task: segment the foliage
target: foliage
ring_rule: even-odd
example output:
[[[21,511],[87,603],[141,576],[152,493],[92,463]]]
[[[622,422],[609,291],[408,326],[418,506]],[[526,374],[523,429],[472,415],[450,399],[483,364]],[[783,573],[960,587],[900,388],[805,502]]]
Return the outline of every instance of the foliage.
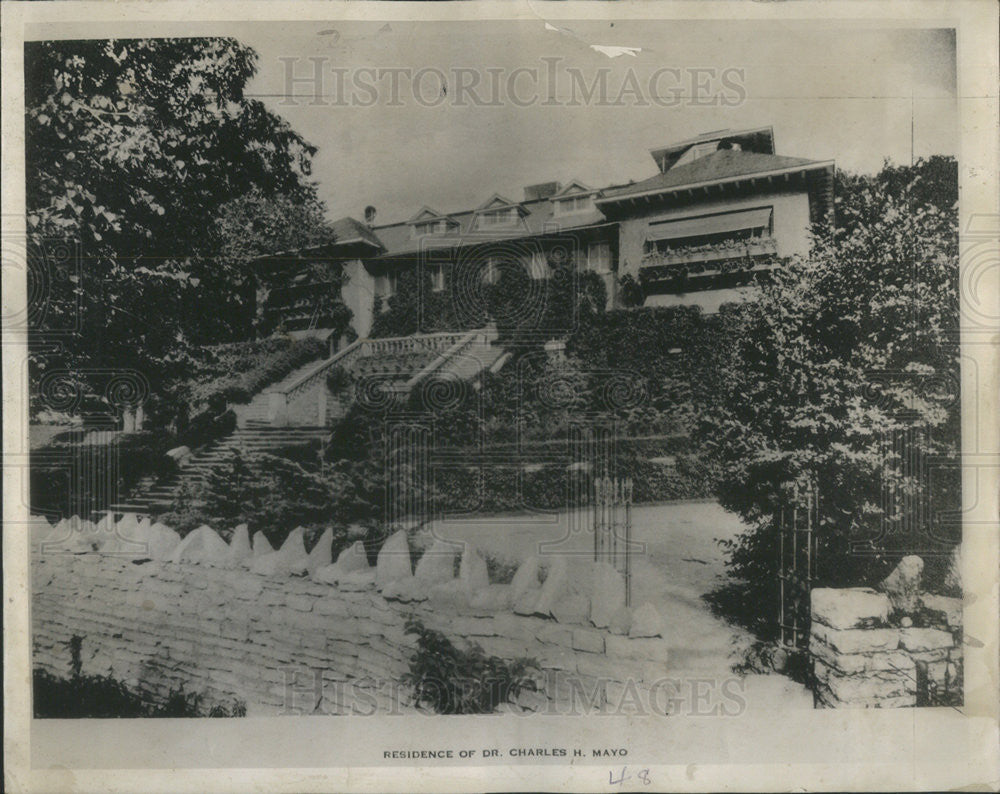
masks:
[[[626,273],[619,279],[620,297],[622,305],[627,308],[641,307],[645,300],[644,292],[641,284],[630,273]]]
[[[395,294],[384,303],[377,297],[372,337],[405,336],[420,332],[451,331],[479,328],[493,321],[506,344],[519,347],[540,346],[546,334],[554,338],[565,335],[604,311],[607,299],[606,288],[600,275],[567,262],[549,259],[549,277],[542,281],[533,281],[519,261],[501,262],[497,268],[498,277],[492,283],[480,280],[438,291],[433,291],[430,273],[411,266],[399,272]]]
[[[478,645],[473,644],[466,650],[459,649],[442,633],[425,627],[420,621],[412,619],[406,623],[406,633],[417,635],[417,650],[410,660],[409,670],[403,677],[403,683],[413,688],[415,700],[441,714],[486,714],[494,712],[498,706],[515,699],[522,690],[534,691],[536,686],[528,671],[539,669],[536,661],[524,658],[509,662],[494,656],[486,655]]]
[[[186,425],[178,437],[177,443],[195,449],[230,434],[235,428],[237,424],[236,414],[231,410],[224,410],[219,413],[219,401],[214,401],[215,408],[211,407],[191,419]]]
[[[176,470],[176,463],[165,454],[176,442],[172,435],[159,432],[113,433],[102,439],[101,434],[88,435],[86,431],[79,429],[32,451],[31,473],[31,511],[51,515],[65,516],[72,513],[83,514],[104,510],[135,487],[139,480],[148,477],[165,477]],[[109,463],[99,466],[67,466],[67,462],[84,458],[103,459]],[[109,470],[117,475],[115,487],[109,492],[106,479]]]
[[[351,383],[351,377],[344,367],[339,365],[335,365],[329,369],[326,382],[328,390],[334,394],[340,394],[347,390]]]
[[[206,350],[206,363],[198,369],[198,375],[190,383],[191,402],[195,403],[210,402],[214,398],[233,403],[247,403],[264,388],[279,381],[301,366],[324,357],[328,351],[323,341],[311,337],[300,340],[265,340],[266,344],[260,344],[260,352],[255,358],[251,352],[252,343],[243,343],[237,346],[236,357],[227,355],[225,351]]]
[[[280,545],[294,527],[321,528],[334,527],[341,542],[346,546],[346,525],[358,516],[356,484],[337,470],[321,472],[309,471],[294,461],[269,453],[245,454],[235,449],[212,470],[200,492],[179,494],[169,512],[163,518],[164,522],[179,530],[206,523],[225,533],[240,523],[247,523],[251,533],[261,529],[272,545]]]
[[[71,657],[69,679],[61,679],[44,670],[36,668],[33,672],[33,713],[35,718],[128,718],[151,717],[246,717],[246,705],[235,699],[231,708],[216,703],[206,714],[202,706],[204,696],[179,690],[171,690],[165,703],[161,706],[150,703],[138,693],[132,691],[122,682],[109,676],[82,675],[82,652],[83,637],[74,634],[69,643]]]
[[[25,47],[25,141],[28,244],[41,268],[32,274],[45,294],[45,311],[32,336],[31,375],[36,380],[43,371],[66,369],[86,389],[94,370],[129,369],[143,373],[151,394],[160,395],[185,374],[190,344],[242,335],[254,294],[243,259],[225,253],[232,247],[218,221],[233,209],[231,203],[248,195],[295,205],[315,205],[316,187],[307,179],[314,148],[258,101],[244,96],[244,88],[256,71],[256,53],[231,38],[162,38],[29,42]],[[55,350],[41,348],[45,333],[77,329]]]
[[[944,483],[932,494],[919,470],[905,467],[906,459],[956,459],[958,452],[958,263],[956,194],[928,201],[924,175],[940,176],[941,160],[904,169],[888,166],[876,177],[839,176],[838,227],[817,233],[811,255],[789,263],[763,291],[761,299],[748,307],[740,335],[734,338],[731,363],[715,382],[719,398],[704,401],[697,437],[721,464],[720,501],[750,524],[748,532],[727,546],[729,571],[742,591],[735,598],[760,613],[760,604],[776,604],[777,531],[772,518],[784,500],[783,484],[802,479],[820,484],[817,586],[869,585],[886,573],[894,558],[919,539],[907,535],[877,539],[881,523],[901,518],[883,508],[882,487],[933,506],[928,515],[959,509],[957,481]],[[949,527],[918,525],[920,532],[937,532],[946,543]],[[850,553],[851,541],[867,543],[869,554]]]

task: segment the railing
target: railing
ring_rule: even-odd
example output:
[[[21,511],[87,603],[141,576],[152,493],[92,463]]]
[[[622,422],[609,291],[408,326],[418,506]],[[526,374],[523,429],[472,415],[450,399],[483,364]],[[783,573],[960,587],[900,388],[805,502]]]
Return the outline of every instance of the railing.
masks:
[[[468,349],[476,344],[487,344],[495,340],[497,333],[495,327],[488,327],[457,335],[450,335],[457,337],[452,345],[403,384],[397,387],[397,392],[408,393],[421,382],[440,370],[449,363],[457,359]]]
[[[356,360],[365,356],[364,347],[367,340],[357,340],[333,356],[321,362],[298,378],[282,387],[272,387],[264,391],[269,394],[268,421],[276,425],[282,425],[287,422],[288,408],[299,399],[308,395],[319,382],[323,382],[331,368],[335,366],[347,366]],[[318,423],[322,425],[325,421],[326,391],[324,387],[318,397]]]
[[[416,336],[369,339],[363,341],[364,348],[363,357],[384,354],[403,354],[415,352],[440,351],[446,350],[468,335],[468,331],[460,332],[441,332]]]
[[[701,246],[664,252],[650,252],[642,257],[641,267],[651,267],[682,266],[700,263],[718,262],[773,255],[777,253],[777,244],[773,238],[760,238],[752,240]]]
[[[336,366],[348,367],[360,359],[376,356],[428,352],[441,352],[438,356],[402,385],[394,389],[407,392],[423,379],[478,341],[491,341],[496,335],[495,329],[486,328],[472,331],[444,332],[408,337],[396,337],[373,339],[359,339],[333,356],[319,363],[294,381],[283,386],[273,386],[265,390],[268,395],[268,422],[279,426],[287,423],[290,408],[301,399],[311,396],[317,385],[324,382],[329,371]],[[327,395],[325,388],[316,390],[317,408],[317,422],[321,425],[325,423]]]

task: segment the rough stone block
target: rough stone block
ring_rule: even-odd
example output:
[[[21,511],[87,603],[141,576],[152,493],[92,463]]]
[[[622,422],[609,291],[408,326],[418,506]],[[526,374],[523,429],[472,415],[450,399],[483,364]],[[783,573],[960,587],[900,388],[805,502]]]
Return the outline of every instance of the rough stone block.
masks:
[[[525,590],[514,602],[513,612],[518,615],[528,616],[535,614],[535,608],[541,592],[540,588],[534,588]]]
[[[571,594],[564,597],[556,603],[552,610],[552,615],[559,623],[574,623],[581,624],[586,623],[589,619],[591,603],[588,596],[581,594]]]
[[[829,671],[824,682],[837,699],[844,702],[867,701],[901,696],[914,695],[916,691],[916,682],[912,677],[894,672],[868,672],[858,675],[847,675]]]
[[[662,637],[664,633],[664,625],[660,614],[650,602],[645,602],[632,613],[631,620],[631,625],[628,633],[631,638],[641,638]]]
[[[612,634],[620,636],[628,635],[630,631],[632,618],[631,611],[626,607],[623,604],[613,615],[609,624],[608,629]]]
[[[961,628],[963,621],[963,606],[962,599],[930,594],[923,594],[920,598],[921,604],[926,610],[943,615],[946,623],[950,628]]]
[[[667,661],[669,657],[669,648],[666,640],[657,638],[639,638],[635,639],[615,636],[609,636],[605,638],[606,653],[610,656],[615,656],[630,659],[661,661]]]
[[[831,646],[840,653],[849,654],[880,651],[893,650],[899,647],[901,629],[836,629],[814,622],[811,629],[812,636],[819,641]]]
[[[850,629],[873,623],[885,623],[888,619],[890,604],[889,597],[870,588],[818,588],[811,591],[811,613],[812,619],[835,629]]]
[[[513,605],[511,589],[509,585],[497,584],[492,584],[474,593],[469,603],[471,607],[497,611],[511,609]]]
[[[625,604],[625,580],[610,563],[599,562],[592,565],[591,606],[590,621],[595,627],[604,628],[609,626],[612,618],[617,610]]]
[[[599,632],[582,629],[577,629],[572,631],[572,647],[574,650],[583,651],[594,653],[603,653],[605,649],[605,637]]]
[[[303,612],[312,612],[316,599],[306,596],[295,594],[289,594],[286,601],[286,605],[291,609]]]
[[[376,579],[376,574],[374,569],[367,569],[350,572],[339,579],[337,586],[341,592],[346,593],[360,592],[372,589],[375,585]]]
[[[900,647],[912,652],[930,651],[951,648],[954,643],[951,633],[943,630],[923,628],[909,628],[901,630]]]

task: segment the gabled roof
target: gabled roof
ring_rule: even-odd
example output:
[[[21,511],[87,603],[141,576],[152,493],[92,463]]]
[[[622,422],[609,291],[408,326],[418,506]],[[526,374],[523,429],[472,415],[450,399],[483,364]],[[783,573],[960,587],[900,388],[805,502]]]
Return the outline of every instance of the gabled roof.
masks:
[[[823,168],[833,168],[833,161],[820,161],[738,150],[727,149],[718,151],[631,185],[606,191],[604,195],[596,200],[597,205],[608,204],[635,196],[669,192],[693,187]]]
[[[436,220],[445,220],[453,223],[457,223],[454,219],[449,216],[438,212],[432,208],[425,205],[406,223],[414,224]]]
[[[518,202],[514,202],[495,192],[490,198],[475,210],[477,213],[499,208],[510,207],[515,207],[522,213],[526,212],[522,204]]]
[[[592,193],[597,191],[578,180],[573,179],[559,191],[552,196],[553,201],[571,194],[584,193]]]

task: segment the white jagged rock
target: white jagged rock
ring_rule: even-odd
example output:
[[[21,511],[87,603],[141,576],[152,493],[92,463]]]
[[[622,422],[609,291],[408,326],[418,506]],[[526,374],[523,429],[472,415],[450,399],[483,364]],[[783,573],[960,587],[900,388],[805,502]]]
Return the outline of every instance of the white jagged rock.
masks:
[[[229,551],[226,563],[226,567],[231,569],[240,567],[246,561],[252,559],[253,554],[248,527],[247,523],[241,523],[234,528],[229,544]]]
[[[169,561],[175,563],[188,563],[208,565],[220,567],[224,566],[229,551],[228,546],[222,538],[210,527],[204,524],[187,535],[170,555]]]
[[[436,584],[452,580],[455,576],[454,570],[456,553],[454,544],[437,538],[430,548],[426,550],[417,563],[414,575],[418,580]]]
[[[530,556],[519,566],[515,574],[511,583],[511,587],[512,597],[515,602],[519,601],[526,591],[540,587],[539,570],[539,562],[537,556]]]
[[[535,606],[535,613],[544,616],[550,616],[555,605],[570,592],[568,566],[565,559],[561,557],[557,557],[551,562],[537,602]]]
[[[304,544],[304,529],[300,527],[291,532],[279,550],[252,559],[250,570],[254,573],[270,576],[300,575],[306,571],[307,555]]]
[[[462,558],[459,571],[459,578],[469,592],[473,593],[486,587],[490,584],[487,564],[479,549],[470,543],[466,545]]]
[[[157,561],[165,561],[169,560],[173,552],[181,543],[182,539],[176,531],[162,523],[156,522],[147,529],[144,534],[146,545],[146,556],[150,559]]]
[[[590,598],[583,594],[570,594],[565,596],[556,603],[552,609],[552,615],[559,623],[580,624],[586,623],[589,619],[590,611]]]
[[[411,561],[406,531],[400,530],[387,539],[380,550],[377,557],[375,578],[376,588],[380,591],[388,584],[398,579],[402,579],[412,576]]]
[[[262,531],[258,531],[253,535],[252,544],[253,557],[260,557],[274,552],[275,550]]]
[[[322,534],[308,555],[306,562],[306,570],[310,576],[314,574],[321,569],[332,564],[332,529],[327,528]]]

